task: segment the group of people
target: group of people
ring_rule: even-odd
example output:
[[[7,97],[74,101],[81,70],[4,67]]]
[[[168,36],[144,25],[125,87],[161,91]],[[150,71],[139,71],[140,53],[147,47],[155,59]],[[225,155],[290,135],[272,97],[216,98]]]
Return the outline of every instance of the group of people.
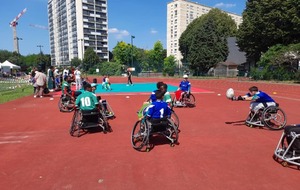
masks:
[[[85,81],[84,80],[80,86],[80,89],[76,89],[74,92],[71,88],[72,79],[71,76],[67,75],[67,77],[66,75],[62,84],[62,96],[66,96],[74,102],[75,102],[75,106],[84,111],[90,111],[99,109],[99,101],[104,106],[105,112],[107,109],[106,104],[106,100],[102,100],[100,96],[97,97],[95,92],[97,88],[98,84],[96,83],[89,83]],[[95,78],[93,81],[97,81]]]
[[[138,114],[139,118],[146,117],[156,120],[168,117],[171,115],[172,99],[170,92],[168,90],[168,85],[161,81],[156,84],[157,89],[153,90],[147,102],[145,102],[140,110],[139,110]],[[191,89],[191,84],[188,80],[188,76],[184,75],[182,80],[179,85],[179,87],[175,93],[177,101],[176,104],[180,104],[184,93],[190,93]]]

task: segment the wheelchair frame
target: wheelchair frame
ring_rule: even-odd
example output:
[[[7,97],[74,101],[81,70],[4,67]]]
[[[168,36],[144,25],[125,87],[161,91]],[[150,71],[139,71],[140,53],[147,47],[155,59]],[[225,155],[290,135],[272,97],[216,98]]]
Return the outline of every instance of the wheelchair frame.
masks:
[[[92,128],[96,128],[100,127],[104,133],[105,134],[106,134],[109,126],[106,118],[104,114],[101,110],[99,112],[93,111],[89,114],[88,113],[84,113],[79,109],[75,109],[72,119],[70,128],[69,132],[71,136],[75,136],[75,132],[77,131],[77,137],[80,137],[82,131],[86,133],[88,129]],[[92,116],[96,115],[98,116],[98,122],[93,122],[89,123],[93,125],[86,125],[83,120],[85,116]]]
[[[170,142],[170,146],[173,147],[178,143],[178,131],[172,120],[168,118],[166,126],[166,130],[158,131],[153,131],[153,126],[158,127],[160,127],[156,124],[153,125],[150,121],[146,119],[138,120],[135,124],[132,130],[131,135],[131,141],[133,148],[139,151],[144,151],[149,152],[152,147],[153,149],[153,145],[151,148],[150,141],[150,137],[157,135],[161,135],[167,138]]]
[[[105,113],[105,108],[103,103],[99,102],[99,104],[104,113],[104,114],[107,119],[111,119],[115,118],[115,114],[108,102],[106,100],[106,111]]]
[[[300,150],[296,150],[298,151],[297,153],[294,149],[293,151],[292,149],[293,144],[297,138],[298,139],[300,140],[300,134],[296,134],[295,132],[291,132],[292,139],[290,143],[287,142],[286,138],[285,138],[287,134],[284,133],[286,132],[283,132],[279,141],[278,145],[277,145],[273,156],[274,160],[282,164],[282,166],[286,167],[290,164],[294,166],[297,166],[298,169],[300,169]]]
[[[175,102],[179,101],[176,99],[176,96],[174,96],[172,104],[173,104],[173,107],[195,107],[196,105],[196,101],[195,96],[191,93],[190,92],[188,96],[188,93],[184,93],[182,99],[183,100],[179,102],[182,104],[179,105]]]
[[[256,126],[263,127],[265,126],[273,130],[280,130],[284,128],[287,122],[285,112],[278,106],[269,106],[258,110],[255,112],[254,113],[251,109],[250,111],[246,120],[245,119],[245,124],[250,127]]]

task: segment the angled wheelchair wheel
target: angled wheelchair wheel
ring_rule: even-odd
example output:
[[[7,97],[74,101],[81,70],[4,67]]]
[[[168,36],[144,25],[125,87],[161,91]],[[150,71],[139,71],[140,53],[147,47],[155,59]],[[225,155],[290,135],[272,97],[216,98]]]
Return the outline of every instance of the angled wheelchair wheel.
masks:
[[[179,127],[179,118],[173,109],[171,112],[171,119],[174,124],[178,130]]]
[[[108,130],[108,123],[107,118],[104,112],[102,111],[100,111],[99,119],[99,123],[102,128],[104,133],[106,133]]]
[[[61,97],[58,102],[58,107],[61,112],[72,112],[74,109],[74,103],[70,102],[72,101],[67,99],[64,100],[64,97]]]
[[[70,128],[69,132],[71,136],[76,136],[74,135],[77,130],[77,137],[81,136],[80,135],[81,123],[82,125],[81,118],[82,118],[81,113],[79,110],[75,110],[73,115]]]
[[[171,143],[170,144],[171,147],[176,146],[174,145],[178,143],[178,134],[177,125],[176,127],[174,123],[171,119],[167,119],[169,120],[168,125],[168,127],[166,129],[165,135],[167,139],[169,139]]]
[[[142,151],[143,148],[148,144],[149,138],[149,129],[146,122],[142,120],[140,120],[136,122],[132,130],[131,135],[131,141],[133,148],[137,150]],[[146,146],[146,150],[147,150],[147,148]]]
[[[286,124],[287,120],[286,119],[286,115],[284,111],[280,108],[275,106],[269,106],[263,111],[262,115],[262,119],[265,125],[266,126],[271,129],[274,130],[280,130],[284,128]]]
[[[183,104],[184,104],[188,107],[194,107],[196,103],[196,100],[193,94],[190,93],[189,95],[187,94],[185,94],[183,100]]]

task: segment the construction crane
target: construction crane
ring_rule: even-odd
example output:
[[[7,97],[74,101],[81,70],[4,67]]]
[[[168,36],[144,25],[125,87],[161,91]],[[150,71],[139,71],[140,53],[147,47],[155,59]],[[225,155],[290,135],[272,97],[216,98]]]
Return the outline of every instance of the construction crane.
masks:
[[[29,26],[41,29],[46,30],[48,30],[48,27],[36,24],[29,24]]]
[[[19,52],[19,42],[18,44],[19,38],[17,37],[16,26],[18,25],[18,21],[23,14],[28,10],[26,8],[18,14],[14,20],[9,23],[13,30],[13,34],[14,48],[14,52],[15,50],[18,54]]]

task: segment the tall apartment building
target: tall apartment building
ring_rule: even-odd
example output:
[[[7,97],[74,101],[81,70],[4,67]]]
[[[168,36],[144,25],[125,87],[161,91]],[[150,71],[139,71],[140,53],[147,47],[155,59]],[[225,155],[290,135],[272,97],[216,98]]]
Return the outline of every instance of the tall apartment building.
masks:
[[[83,59],[85,50],[89,47],[93,48],[102,61],[108,61],[108,57],[109,53],[108,48],[108,35],[107,0],[48,0],[48,10],[49,30],[51,54],[51,65],[69,65],[71,60],[75,58]]]
[[[172,2],[168,3],[167,8],[167,56],[173,55],[178,62],[179,66],[183,64],[181,62],[182,56],[179,50],[179,39],[181,35],[185,30],[190,23],[195,19],[209,12],[213,8],[207,6],[185,0],[173,0]],[[242,17],[236,14],[225,12],[231,16],[236,23],[238,27],[242,22]]]

